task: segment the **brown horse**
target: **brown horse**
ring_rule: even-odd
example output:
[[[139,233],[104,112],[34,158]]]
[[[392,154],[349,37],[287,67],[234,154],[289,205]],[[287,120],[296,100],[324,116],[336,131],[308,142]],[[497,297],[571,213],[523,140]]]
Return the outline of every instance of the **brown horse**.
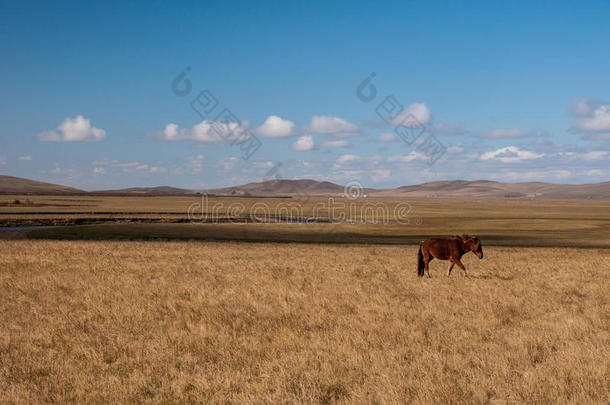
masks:
[[[447,276],[450,276],[454,265],[457,264],[463,271],[465,276],[467,276],[466,269],[460,260],[463,255],[468,252],[474,252],[481,260],[483,257],[482,244],[478,238],[465,235],[457,235],[448,239],[432,238],[422,242],[418,251],[418,269],[417,267],[418,276],[423,277],[425,272],[429,278],[429,262],[434,258],[442,260],[448,260],[451,262],[448,269]]]

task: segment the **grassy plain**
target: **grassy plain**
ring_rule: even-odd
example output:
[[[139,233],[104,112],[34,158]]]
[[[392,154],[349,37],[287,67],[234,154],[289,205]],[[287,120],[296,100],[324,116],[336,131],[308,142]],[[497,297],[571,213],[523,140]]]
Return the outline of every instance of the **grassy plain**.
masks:
[[[0,402],[96,402],[331,403],[607,403],[610,396],[610,306],[607,284],[610,250],[596,249],[488,247],[481,262],[472,255],[464,256],[471,277],[444,276],[446,263],[432,261],[432,280],[415,276],[415,247],[220,242],[30,241],[0,241]]]
[[[330,212],[328,198],[210,198],[203,210],[198,197],[1,196],[0,201],[0,226],[67,225],[0,232],[0,239],[26,235],[31,240],[0,240],[0,395],[0,403],[65,402],[366,403],[608,403],[610,395],[610,306],[607,282],[610,258],[610,201],[586,201],[399,199],[333,199],[348,209]],[[431,262],[432,279],[419,279],[415,273],[416,245],[421,239],[458,233],[477,234],[483,241],[485,259],[480,261],[470,254],[463,259],[471,277],[445,277],[446,262]],[[261,215],[261,205],[283,218],[259,223],[249,215]],[[374,209],[362,210],[366,203],[383,203],[391,214],[384,220]],[[191,223],[187,214],[189,206],[209,215],[207,221]],[[286,223],[284,217],[299,214],[319,220],[315,223]],[[409,203],[408,215],[399,221],[393,216],[395,207]],[[300,212],[277,208],[299,206]]]
[[[204,202],[198,197],[34,196],[1,196],[4,202],[29,200],[29,204],[0,206],[0,224],[7,226],[34,225],[80,225],[32,231],[31,237],[63,239],[188,239],[223,240],[375,243],[416,243],[427,237],[466,233],[479,235],[486,245],[507,246],[535,246],[610,247],[610,201],[576,200],[554,201],[550,200],[492,199],[467,200],[430,198],[424,199],[374,198],[351,200],[343,198],[304,197],[298,198],[268,198],[212,197]],[[308,224],[286,223],[244,224],[252,221],[251,214],[262,216],[266,213],[282,218],[314,217],[322,223]],[[191,224],[187,213],[190,207],[196,224]],[[333,217],[336,223],[324,223]],[[401,213],[401,221],[397,221],[397,212]],[[355,223],[341,222],[342,218]]]

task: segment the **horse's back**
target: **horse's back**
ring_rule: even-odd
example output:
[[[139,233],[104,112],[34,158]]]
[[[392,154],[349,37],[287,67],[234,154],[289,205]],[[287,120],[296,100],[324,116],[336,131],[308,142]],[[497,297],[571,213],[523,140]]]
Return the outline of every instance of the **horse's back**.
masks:
[[[458,242],[453,239],[436,238],[432,238],[425,240],[422,244],[422,246],[432,247],[443,246],[449,246],[457,243]]]
[[[449,259],[455,249],[458,242],[454,239],[431,238],[426,240],[422,244],[422,250],[429,253],[435,258],[442,260],[446,260]]]

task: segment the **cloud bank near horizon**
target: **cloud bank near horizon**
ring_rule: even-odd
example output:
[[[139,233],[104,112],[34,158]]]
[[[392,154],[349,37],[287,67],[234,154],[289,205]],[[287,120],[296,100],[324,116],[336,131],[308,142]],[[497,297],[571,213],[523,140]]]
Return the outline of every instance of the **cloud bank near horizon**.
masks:
[[[446,154],[432,166],[427,165],[425,154],[417,150],[417,144],[406,145],[391,129],[364,129],[346,119],[333,115],[315,115],[301,127],[294,121],[276,114],[268,115],[259,126],[251,129],[249,122],[231,123],[204,120],[190,127],[183,127],[175,123],[166,124],[163,129],[152,134],[158,140],[171,142],[190,141],[201,145],[201,153],[193,153],[191,146],[183,152],[181,161],[167,160],[162,155],[130,161],[117,159],[110,155],[104,160],[91,160],[91,168],[71,166],[69,160],[52,162],[49,168],[37,171],[49,179],[76,186],[94,182],[100,184],[125,181],[126,177],[132,182],[157,182],[190,187],[201,185],[202,179],[191,183],[189,176],[207,176],[205,181],[212,187],[241,182],[260,181],[267,171],[281,161],[283,178],[310,178],[344,183],[355,180],[370,185],[394,186],[446,179],[488,179],[510,181],[524,181],[597,182],[607,178],[610,156],[610,104],[602,100],[578,96],[567,106],[572,122],[566,131],[578,135],[581,143],[555,144],[552,134],[513,127],[500,127],[479,131],[473,131],[447,121],[436,121],[429,106],[424,102],[412,103],[402,110],[394,121],[414,117],[446,145]],[[66,118],[55,130],[36,134],[37,141],[59,143],[98,142],[106,140],[106,131],[93,126],[90,120],[81,115]],[[250,162],[240,160],[228,144],[243,137],[249,132],[261,137],[264,147],[258,156]],[[40,157],[25,151],[11,159],[0,155],[0,164],[4,167],[13,162],[22,166],[38,164]],[[206,145],[213,145],[224,153],[209,152]]]

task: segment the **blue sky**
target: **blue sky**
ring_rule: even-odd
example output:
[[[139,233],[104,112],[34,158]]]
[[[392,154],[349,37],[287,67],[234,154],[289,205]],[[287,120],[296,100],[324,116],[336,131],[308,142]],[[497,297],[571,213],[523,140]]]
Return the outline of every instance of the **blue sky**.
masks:
[[[117,2],[0,2],[0,173],[60,183],[90,190],[134,186],[170,185],[193,188],[209,188],[263,180],[275,165],[275,177],[327,180],[343,184],[353,180],[372,187],[389,187],[445,179],[479,179],[576,183],[607,181],[610,153],[610,1],[572,2],[355,2],[132,2],[128,5]],[[200,116],[190,104],[205,89],[219,102],[210,114]],[[385,124],[375,110],[390,95],[404,107]],[[357,86],[374,71],[375,99],[365,102],[357,97]],[[184,71],[192,91],[181,97],[172,90],[172,81]],[[248,159],[239,145],[253,136],[261,146]],[[397,125],[424,134],[407,142],[396,134]],[[227,107],[237,120],[231,124],[219,122],[218,114]],[[425,149],[433,141],[436,150]]]

